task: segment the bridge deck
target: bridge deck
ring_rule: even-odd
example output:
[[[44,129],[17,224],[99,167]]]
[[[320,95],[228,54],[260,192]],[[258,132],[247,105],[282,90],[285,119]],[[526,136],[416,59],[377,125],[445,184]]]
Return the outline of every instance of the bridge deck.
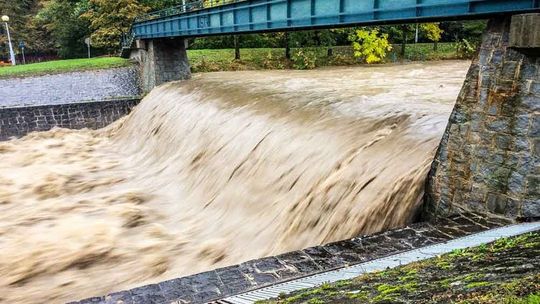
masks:
[[[143,39],[170,37],[197,37],[237,33],[248,33],[293,30],[315,28],[330,28],[347,26],[413,22],[420,21],[440,21],[458,19],[482,18],[499,14],[510,14],[540,10],[540,0],[247,0],[203,9],[202,2],[197,10],[185,13],[185,8],[171,9],[155,14],[150,14],[135,22],[133,28],[134,38]]]

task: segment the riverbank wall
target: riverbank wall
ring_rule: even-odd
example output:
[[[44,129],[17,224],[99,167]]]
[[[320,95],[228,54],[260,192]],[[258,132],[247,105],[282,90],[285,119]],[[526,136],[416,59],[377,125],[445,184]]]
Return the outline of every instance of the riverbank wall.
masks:
[[[0,141],[21,137],[33,132],[50,130],[56,127],[74,129],[82,129],[84,128],[97,129],[104,127],[112,123],[118,119],[130,113],[133,108],[140,102],[139,98],[122,99],[71,103],[54,105],[30,106],[24,106],[5,108],[0,108]]]

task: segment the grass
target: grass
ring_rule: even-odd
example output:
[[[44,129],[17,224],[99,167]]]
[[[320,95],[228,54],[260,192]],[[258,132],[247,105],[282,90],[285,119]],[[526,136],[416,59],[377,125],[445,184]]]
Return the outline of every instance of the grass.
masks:
[[[328,56],[326,47],[319,47],[298,49],[292,48],[293,60],[289,61],[285,57],[285,50],[281,48],[265,48],[241,49],[241,60],[234,60],[234,49],[220,49],[188,50],[188,56],[193,72],[206,72],[223,71],[300,68],[295,61],[295,54],[302,50],[303,54],[314,61],[312,67],[357,65],[363,63],[354,57],[352,48],[348,46],[341,46],[333,48],[333,56]],[[63,60],[23,65],[0,67],[0,78],[6,78],[36,76],[50,74],[99,69],[103,69],[127,66],[131,64],[129,60],[115,57],[104,57],[100,58]],[[437,51],[433,51],[433,44],[407,44],[405,56],[401,57],[400,53],[401,45],[395,45],[384,62],[393,62],[402,60],[415,61],[450,59],[457,59],[456,44],[452,43],[440,43]],[[306,58],[301,56],[300,61]]]
[[[456,250],[448,254],[396,268],[365,275],[354,279],[296,292],[291,294],[281,294],[279,298],[267,301],[261,301],[257,304],[344,303],[445,303],[472,304],[488,303],[499,304],[540,304],[540,233],[530,233],[517,237],[501,239],[493,243],[463,250]],[[440,264],[446,265],[441,269]]]
[[[61,73],[79,71],[111,68],[127,66],[131,64],[130,61],[122,58],[114,57],[100,57],[102,58],[82,59],[76,59],[52,61],[23,65],[0,67],[0,78],[26,77],[31,76],[36,76],[48,74],[57,74]]]
[[[234,49],[218,49],[188,50],[188,55],[193,72],[207,72],[224,71],[295,68],[295,64],[285,58],[285,49],[281,48],[254,48],[250,49],[241,49],[241,60],[234,60]],[[456,49],[456,43],[439,43],[437,52],[433,50],[433,44],[429,43],[407,44],[406,51],[404,58],[400,55],[401,45],[394,45],[392,50],[387,56],[385,62],[394,62],[403,60],[410,61],[442,60],[447,59],[455,59],[459,58]],[[333,56],[327,56],[328,47],[303,48],[315,59],[315,67],[330,66],[357,65],[363,63],[354,57],[352,48],[348,46],[340,46],[338,47],[333,47]],[[300,50],[293,48],[292,53],[293,55]]]

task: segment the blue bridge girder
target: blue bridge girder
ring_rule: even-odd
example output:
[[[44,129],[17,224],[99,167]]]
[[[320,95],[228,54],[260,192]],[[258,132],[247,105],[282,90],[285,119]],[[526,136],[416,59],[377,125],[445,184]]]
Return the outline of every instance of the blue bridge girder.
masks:
[[[253,0],[237,1],[233,3],[190,11],[172,9],[155,14],[144,16],[133,24],[133,39],[146,39],[172,37],[199,37],[217,35],[328,28],[364,25],[437,21],[465,19],[479,19],[497,15],[540,11],[540,0]]]

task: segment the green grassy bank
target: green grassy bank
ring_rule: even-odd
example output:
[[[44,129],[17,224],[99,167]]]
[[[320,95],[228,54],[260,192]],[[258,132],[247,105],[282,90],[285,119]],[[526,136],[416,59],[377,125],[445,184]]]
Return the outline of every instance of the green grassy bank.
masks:
[[[283,295],[278,299],[257,303],[261,304],[294,304],[305,303],[312,304],[335,303],[449,303],[472,304],[481,303],[514,304],[540,304],[540,233],[532,233],[514,238],[502,239],[494,243],[466,250],[457,250],[449,254],[394,269],[362,276],[355,279],[322,286],[318,288],[309,289],[287,295]]]
[[[125,59],[114,57],[105,57],[101,58],[81,59],[61,60],[30,64],[25,65],[9,66],[0,67],[0,78],[36,76],[48,74],[55,74],[78,71],[113,68],[118,67],[128,66],[131,62]]]
[[[267,48],[241,49],[241,60],[234,60],[234,49],[221,49],[189,50],[188,53],[193,72],[233,71],[238,70],[281,69],[293,69],[304,68],[304,60],[312,61],[312,67],[337,66],[355,65],[362,64],[360,60],[354,57],[352,48],[348,46],[332,47],[333,52],[332,56],[328,56],[328,47],[292,49],[292,60],[288,61],[285,57],[285,49],[279,48]],[[407,45],[405,56],[400,55],[401,47],[396,44],[386,58],[384,62],[394,62],[403,60],[410,61],[442,60],[449,59],[457,59],[460,57],[457,51],[457,47],[455,43],[440,43],[436,52],[434,51],[433,44],[413,44]]]

